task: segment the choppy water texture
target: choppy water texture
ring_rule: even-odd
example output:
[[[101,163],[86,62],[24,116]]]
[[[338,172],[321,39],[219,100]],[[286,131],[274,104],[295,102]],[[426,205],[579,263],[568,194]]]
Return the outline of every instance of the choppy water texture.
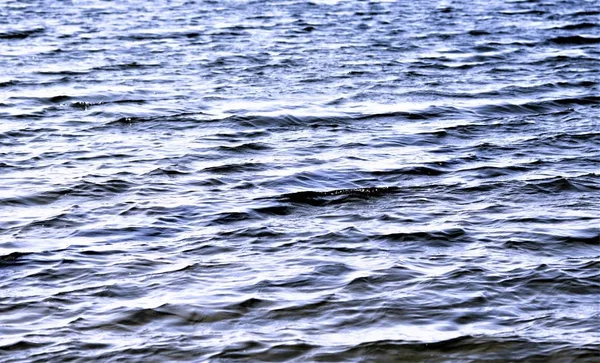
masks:
[[[1,362],[93,361],[111,362],[230,361],[598,362],[600,358],[600,121],[600,2],[580,0],[499,1],[100,1],[10,0],[0,5],[0,358]]]

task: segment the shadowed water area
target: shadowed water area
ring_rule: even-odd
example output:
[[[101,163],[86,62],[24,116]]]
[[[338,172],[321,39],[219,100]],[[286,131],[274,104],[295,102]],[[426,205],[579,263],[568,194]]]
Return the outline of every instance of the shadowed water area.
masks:
[[[600,358],[600,2],[580,0],[482,1],[202,1],[0,0],[0,362],[398,361],[403,362],[598,362]]]

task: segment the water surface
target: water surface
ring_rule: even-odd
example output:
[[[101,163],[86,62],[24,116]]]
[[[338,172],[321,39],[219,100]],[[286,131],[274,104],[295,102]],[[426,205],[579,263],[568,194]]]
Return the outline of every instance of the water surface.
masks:
[[[91,361],[113,362],[236,361],[597,362],[599,358],[600,234],[600,5],[595,1],[207,1],[3,1],[0,8],[0,353],[2,362]]]

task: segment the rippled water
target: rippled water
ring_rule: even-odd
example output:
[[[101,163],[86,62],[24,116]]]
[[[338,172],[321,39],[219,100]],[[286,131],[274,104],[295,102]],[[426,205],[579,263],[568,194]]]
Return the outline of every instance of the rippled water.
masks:
[[[600,360],[600,26],[598,1],[299,1],[100,1],[2,1],[0,10],[0,359],[4,362],[88,361],[117,362],[217,361],[483,361],[596,362]]]

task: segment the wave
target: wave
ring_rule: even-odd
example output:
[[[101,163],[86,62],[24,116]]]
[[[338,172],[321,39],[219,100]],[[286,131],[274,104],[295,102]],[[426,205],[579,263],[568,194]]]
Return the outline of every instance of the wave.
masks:
[[[17,40],[24,39],[45,33],[45,28],[33,28],[32,29],[14,30],[4,31],[0,31],[0,39],[11,40]]]
[[[105,181],[97,182],[84,180],[71,184],[73,185],[56,187],[55,189],[42,192],[38,192],[27,195],[4,198],[0,198],[0,206],[40,206],[53,203],[63,198],[74,197],[81,197],[104,198],[110,195],[124,193],[137,185],[135,183],[120,179],[110,179]]]
[[[569,361],[573,359],[592,362],[600,351],[592,347],[582,347],[559,344],[538,342],[525,340],[516,336],[497,337],[475,336],[464,335],[456,338],[428,343],[419,343],[390,340],[384,340],[362,343],[356,346],[345,347],[332,352],[317,354],[314,359],[325,361],[341,361],[357,359],[368,357],[375,360],[388,361],[393,361],[401,357],[409,356],[416,361],[423,360],[430,361],[434,356],[436,360],[451,361],[461,361],[465,359],[488,360],[493,361],[514,360],[535,361],[549,359],[564,359]]]
[[[582,36],[576,35],[578,36],[561,36],[552,38],[548,40],[548,42],[560,45],[591,45],[600,43],[600,37]]]

